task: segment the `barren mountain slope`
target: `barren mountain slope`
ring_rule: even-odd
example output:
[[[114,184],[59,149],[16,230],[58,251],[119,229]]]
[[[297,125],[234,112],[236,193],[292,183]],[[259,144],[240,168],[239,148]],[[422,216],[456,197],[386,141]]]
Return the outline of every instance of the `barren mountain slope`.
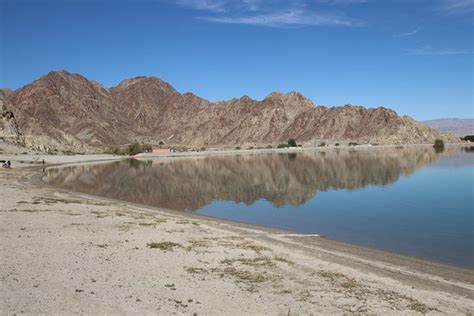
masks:
[[[128,142],[128,137],[120,130],[128,124],[122,121],[115,108],[115,102],[108,89],[77,74],[73,74],[63,71],[51,72],[30,84],[25,86],[11,94],[6,101],[6,106],[13,112],[19,128],[25,136],[25,144],[30,147],[68,149],[79,150],[84,149],[85,145],[101,145],[111,143],[118,144]]]
[[[65,71],[52,72],[13,92],[2,93],[5,99],[4,106],[13,116],[9,120],[17,124],[18,132],[27,146],[43,149],[75,150],[85,150],[91,146],[101,146],[118,145],[140,140],[157,144],[161,141],[171,145],[204,146],[232,146],[246,144],[264,145],[285,142],[291,137],[302,143],[317,145],[322,141],[391,144],[420,143],[431,143],[438,137],[448,141],[457,141],[454,137],[436,131],[407,117],[400,117],[394,111],[384,108],[368,109],[358,106],[349,105],[331,108],[315,106],[311,100],[296,92],[284,94],[276,92],[269,94],[263,101],[256,101],[246,96],[228,101],[212,103],[190,93],[181,94],[169,84],[155,77],[139,77],[122,81],[118,86],[108,89],[77,74],[72,74]],[[15,126],[10,121],[9,126]]]
[[[3,102],[13,91],[9,89],[0,89],[0,110],[2,109],[3,103]]]

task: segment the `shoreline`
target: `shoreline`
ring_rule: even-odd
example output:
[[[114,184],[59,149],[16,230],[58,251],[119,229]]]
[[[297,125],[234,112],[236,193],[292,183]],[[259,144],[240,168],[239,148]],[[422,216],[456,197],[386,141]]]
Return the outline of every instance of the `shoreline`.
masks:
[[[0,154],[3,160],[10,160],[14,164],[13,169],[33,168],[35,167],[42,168],[57,167],[62,166],[112,162],[129,159],[145,160],[166,159],[196,158],[225,155],[282,154],[317,152],[332,151],[336,152],[341,151],[353,151],[390,150],[414,147],[428,148],[434,146],[431,144],[408,144],[406,145],[384,145],[370,146],[366,145],[331,147],[307,147],[259,149],[251,149],[247,150],[243,149],[238,150],[232,149],[221,149],[209,150],[198,152],[193,151],[183,152],[172,152],[164,154],[142,153],[132,156],[108,154],[93,154],[53,155],[36,153],[24,154]],[[457,147],[461,148],[474,146],[474,144],[468,143],[446,143],[446,147]],[[40,164],[42,160],[46,161],[44,165]]]
[[[321,147],[307,148],[305,151],[300,148],[274,149],[250,150],[239,150],[195,152],[173,153],[163,155],[139,154],[132,158],[125,156],[113,156],[109,159],[99,160],[89,160],[81,162],[72,162],[50,165],[46,168],[60,168],[66,166],[70,166],[109,163],[113,161],[118,161],[130,159],[143,160],[156,160],[159,162],[168,162],[177,159],[201,159],[207,157],[227,155],[249,155],[272,154],[301,153],[306,153],[312,151],[319,152],[328,150],[338,152],[342,150],[350,151],[355,150],[365,151],[372,150],[392,150],[401,148],[397,145],[389,145],[385,146],[365,146],[353,147],[327,148]],[[255,229],[269,229],[305,236],[309,234],[283,228],[255,224],[213,216],[195,213],[196,212],[184,212],[152,205],[135,203],[129,201],[111,198],[103,196],[84,193],[79,191],[70,190],[52,185],[45,181],[42,175],[40,181],[42,185],[46,185],[57,190],[61,190],[66,193],[71,193],[91,199],[101,199],[131,205],[142,208],[148,208],[149,210],[170,212],[177,215],[184,214],[187,216],[195,216],[202,217],[213,220],[218,220],[230,223],[235,223],[239,225],[247,225]],[[406,258],[411,258],[437,264],[470,270],[474,269],[473,267],[428,257],[417,256],[412,254],[406,254],[391,250],[356,243],[346,240],[333,239],[318,232],[312,232],[311,235],[341,243],[387,253],[399,255]],[[407,147],[432,147],[432,145],[426,144],[415,144]],[[466,144],[449,144],[446,146],[455,147],[465,147]]]
[[[415,147],[433,147],[433,144],[416,144],[394,145],[375,145],[365,144],[367,145],[347,146],[317,146],[299,147],[277,148],[247,149],[221,149],[223,148],[207,149],[204,151],[172,152],[164,154],[142,153],[135,156],[137,158],[147,158],[176,157],[191,157],[223,155],[255,154],[289,153],[294,153],[330,151],[349,150],[361,151],[372,150],[398,149]],[[470,146],[470,143],[446,143],[446,147],[463,147]]]
[[[390,251],[379,248],[362,245],[348,241],[336,240],[316,232],[308,234],[286,229],[243,222],[244,221],[233,220],[192,212],[181,211],[149,205],[137,203],[85,193],[54,186],[43,179],[44,175],[39,172],[31,178],[39,186],[44,186],[55,190],[55,191],[70,195],[79,199],[84,198],[90,200],[105,201],[122,204],[131,207],[157,213],[164,212],[179,216],[183,216],[198,220],[203,219],[209,221],[214,221],[229,225],[234,225],[238,228],[257,230],[264,232],[289,236],[304,239],[308,237],[318,238],[327,241],[329,247],[336,247],[344,251],[348,251],[354,248],[366,254],[367,260],[374,256],[383,260],[391,257],[394,261],[388,259],[387,263],[410,261],[410,265],[417,266],[420,272],[424,270],[422,266],[434,266],[439,273],[447,272],[447,275],[455,275],[457,272],[462,274],[472,272],[471,282],[474,284],[474,266],[473,268],[435,260],[434,259],[403,254],[394,251]],[[80,165],[73,163],[49,166],[53,168],[64,166]],[[79,164],[109,163],[111,161],[101,161],[97,162],[91,161]],[[439,274],[440,278],[446,276]],[[164,157],[156,157],[155,160]],[[193,158],[191,157],[182,157],[185,158]]]
[[[322,147],[318,146],[304,147],[273,148],[251,149],[241,149],[209,148],[203,151],[170,152],[157,154],[149,153],[141,153],[131,157],[134,159],[178,158],[191,157],[201,157],[223,155],[260,154],[295,153],[348,150],[355,151],[380,150],[390,149],[388,150],[417,147],[426,148],[433,147],[433,144],[413,144],[397,145],[393,144],[387,145],[368,145],[346,146],[328,146]],[[46,162],[45,167],[60,165],[83,163],[88,163],[126,159],[131,158],[125,155],[120,155],[100,153],[93,153],[66,155],[57,154],[52,155],[43,153],[15,154],[1,153],[2,160],[9,160],[16,162],[39,165],[43,158]],[[474,143],[461,142],[463,143],[446,143],[445,147],[469,147],[474,146]],[[25,165],[17,164],[14,168],[25,167]]]
[[[42,181],[41,166],[22,168],[0,171],[0,180],[4,189],[0,194],[2,201],[0,225],[2,264],[6,269],[0,273],[5,289],[0,296],[0,312],[56,313],[61,312],[84,313],[144,312],[216,314],[263,313],[352,313],[373,313],[402,312],[410,314],[425,313],[472,313],[474,304],[474,270],[313,236],[277,229],[247,224],[196,214],[190,214],[93,196],[54,187]],[[39,285],[33,280],[47,271],[67,271],[74,267],[80,282],[69,282],[65,275],[42,280]],[[155,241],[171,241],[179,246],[165,250],[152,249],[146,244]],[[82,162],[74,162],[66,156],[57,156],[58,164],[91,163],[90,157],[80,157]],[[125,288],[112,286],[117,282],[102,277],[110,273],[110,269],[124,282],[128,284]],[[222,302],[216,302],[214,296],[204,289],[216,288],[223,295]],[[93,294],[83,295],[85,284],[94,287]],[[141,259],[129,257],[130,249],[135,249]],[[157,288],[154,284],[170,277],[174,282],[168,281]],[[59,229],[61,237],[52,239],[49,235]],[[123,300],[124,293],[132,293],[133,300]],[[127,266],[134,270],[135,276],[129,279]],[[90,283],[89,278],[92,273],[100,281]],[[148,265],[162,267],[158,270],[149,270]],[[65,306],[57,306],[57,298],[61,299]],[[30,234],[30,238],[19,238],[18,235]],[[97,161],[110,161],[103,156]],[[199,305],[196,298],[181,299],[185,297],[199,297]],[[59,286],[65,293],[55,291]],[[36,247],[29,247],[30,240]],[[51,255],[44,258],[44,251]],[[76,263],[69,261],[72,255]],[[103,288],[96,289],[99,282]],[[38,288],[45,293],[36,293]]]

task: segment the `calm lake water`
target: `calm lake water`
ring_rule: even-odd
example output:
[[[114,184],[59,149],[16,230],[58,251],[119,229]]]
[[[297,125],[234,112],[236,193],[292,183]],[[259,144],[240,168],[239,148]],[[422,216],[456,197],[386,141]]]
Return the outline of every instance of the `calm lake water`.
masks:
[[[159,207],[201,214],[248,223],[291,230],[296,232],[321,234],[333,239],[467,267],[474,269],[474,151],[450,147],[438,154],[433,148],[416,148],[364,150],[347,150],[291,154],[259,154],[145,161],[129,160],[118,162],[47,169],[44,179],[51,184],[75,191]]]

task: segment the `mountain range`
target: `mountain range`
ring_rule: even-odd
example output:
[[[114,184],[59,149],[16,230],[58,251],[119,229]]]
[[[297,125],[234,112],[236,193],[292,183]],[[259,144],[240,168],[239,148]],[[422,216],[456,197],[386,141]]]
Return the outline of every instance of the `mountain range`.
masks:
[[[447,132],[461,137],[468,135],[474,135],[474,119],[449,118],[443,119],[437,119],[433,120],[425,121],[423,123],[435,129],[443,132]]]
[[[38,150],[56,150],[85,151],[106,146],[116,146],[138,141],[154,144],[162,143],[172,146],[237,146],[274,145],[292,138],[305,145],[316,145],[322,142],[331,143],[355,142],[360,143],[395,144],[431,143],[438,138],[451,142],[459,141],[457,137],[437,131],[406,116],[400,116],[392,110],[384,107],[366,109],[362,106],[346,105],[339,107],[318,106],[298,92],[281,93],[272,92],[259,102],[246,96],[221,102],[211,102],[191,93],[179,93],[170,84],[155,77],[138,77],[125,80],[116,86],[108,88],[99,83],[66,71],[53,71],[14,91],[4,89],[0,91],[0,137],[7,141],[19,143]]]

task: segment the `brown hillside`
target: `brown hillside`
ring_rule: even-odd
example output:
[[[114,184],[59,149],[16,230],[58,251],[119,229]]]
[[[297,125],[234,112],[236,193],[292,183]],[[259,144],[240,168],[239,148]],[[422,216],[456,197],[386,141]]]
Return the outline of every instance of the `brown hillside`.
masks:
[[[359,106],[348,105],[330,108],[315,105],[297,91],[284,94],[276,92],[270,94],[259,102],[246,96],[223,102],[212,103],[190,93],[181,94],[169,84],[155,77],[139,77],[123,81],[117,86],[109,89],[80,75],[63,71],[51,72],[35,81],[15,91],[2,91],[0,97],[3,101],[1,133],[7,135],[9,140],[23,142],[28,146],[41,149],[86,150],[94,146],[105,146],[125,144],[138,139],[156,144],[161,141],[173,145],[200,146],[232,146],[246,144],[278,144],[294,137],[299,143],[315,145],[321,142],[348,142],[388,144],[431,143],[438,137],[448,141],[456,141],[454,137],[436,131],[407,117],[400,117],[394,111],[384,108],[369,109]]]

